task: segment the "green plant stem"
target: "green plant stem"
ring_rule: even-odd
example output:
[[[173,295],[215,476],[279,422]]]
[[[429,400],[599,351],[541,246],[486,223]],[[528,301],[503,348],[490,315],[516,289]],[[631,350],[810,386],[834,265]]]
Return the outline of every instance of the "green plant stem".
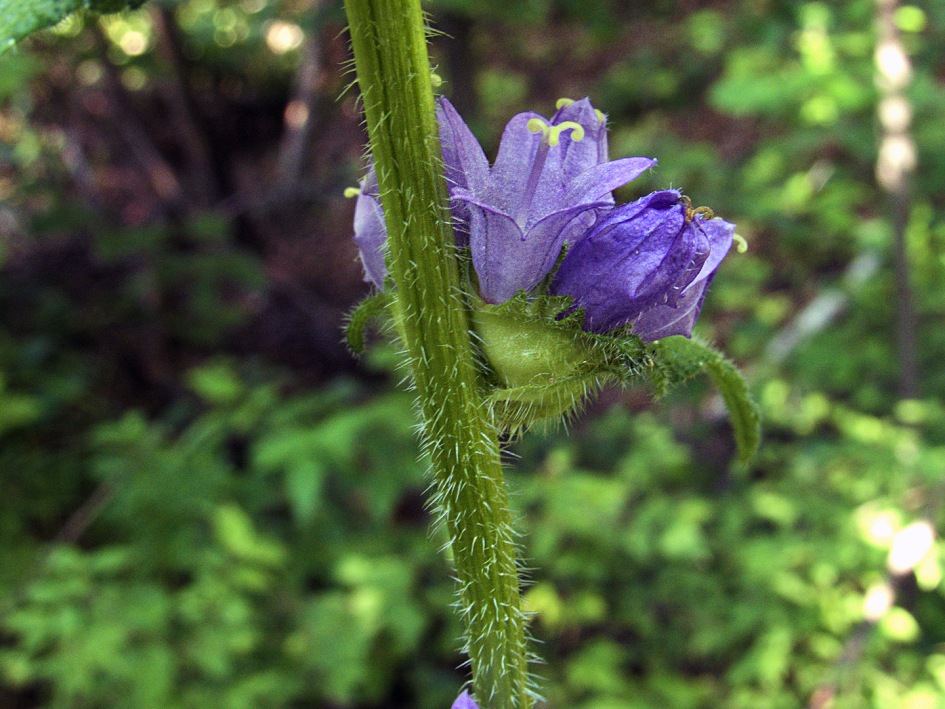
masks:
[[[425,444],[430,453],[437,490],[435,500],[445,520],[460,584],[460,598],[476,696],[485,709],[530,708],[524,628],[511,520],[499,454],[498,435],[482,395],[449,216],[423,17],[419,0],[346,0],[354,57],[388,231],[389,267],[396,288],[402,334],[422,412]]]

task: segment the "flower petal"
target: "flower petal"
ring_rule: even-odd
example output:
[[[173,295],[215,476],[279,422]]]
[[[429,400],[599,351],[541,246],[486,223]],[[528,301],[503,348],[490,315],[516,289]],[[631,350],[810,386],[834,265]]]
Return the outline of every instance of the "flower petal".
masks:
[[[451,189],[457,187],[468,189],[478,193],[486,187],[489,177],[489,166],[485,155],[478,141],[450,102],[444,97],[438,97],[436,107],[446,173],[447,182]]]
[[[657,304],[675,305],[681,296],[683,291],[699,274],[710,253],[708,239],[704,232],[698,229],[690,222],[685,222],[674,239],[667,244],[665,240],[671,237],[667,232],[643,245],[639,264],[645,268],[652,268],[644,281],[639,284],[635,296],[639,308]]]
[[[479,200],[464,190],[456,190],[453,197],[466,204],[470,214],[470,244],[473,264],[479,279],[479,291],[482,298],[489,303],[501,303],[510,299],[520,290],[530,291],[549,273],[561,251],[569,224],[582,213],[608,205],[602,202],[577,205],[550,214],[523,232],[511,216],[498,210],[487,202]]]
[[[383,283],[387,273],[385,261],[385,249],[387,236],[384,215],[379,198],[379,192],[376,172],[372,164],[360,186],[360,193],[357,198],[354,216],[354,240],[358,247],[361,260],[365,270],[365,281],[373,282],[379,289],[383,289]]]
[[[497,157],[491,171],[491,181],[490,188],[476,196],[488,199],[496,208],[507,214],[514,214],[523,198],[542,138],[541,134],[532,133],[527,126],[529,121],[536,118],[548,122],[542,116],[533,112],[524,112],[516,115],[508,122],[502,136]]]
[[[562,134],[562,154],[561,169],[566,180],[572,179],[585,170],[608,160],[607,128],[606,123],[592,106],[588,97],[560,108],[551,119],[551,125],[558,125],[570,121],[580,124],[585,129],[585,135],[582,141],[564,140],[568,133]]]
[[[634,332],[646,341],[654,341],[672,335],[682,335],[690,337],[695,323],[701,311],[708,288],[712,281],[719,266],[731,247],[734,230],[734,225],[721,219],[715,219],[697,224],[707,234],[711,251],[698,275],[683,292],[681,297],[674,307],[669,305],[658,305],[643,311],[632,323]],[[698,215],[694,221],[698,222],[702,220]]]
[[[696,278],[709,254],[709,239],[704,230],[686,221],[686,209],[677,190],[668,190],[651,194],[635,202],[614,208],[581,240],[572,247],[557,273],[551,289],[553,293],[573,295],[576,307],[585,308],[586,329],[604,332],[628,323],[650,307],[665,304],[675,305],[682,295],[682,291]]]
[[[644,157],[633,157],[620,159],[593,166],[582,172],[569,184],[565,201],[577,203],[604,199],[615,189],[629,183],[657,164],[656,160]]]
[[[468,691],[464,691],[454,702],[451,707],[451,709],[480,709],[478,704],[473,700]]]

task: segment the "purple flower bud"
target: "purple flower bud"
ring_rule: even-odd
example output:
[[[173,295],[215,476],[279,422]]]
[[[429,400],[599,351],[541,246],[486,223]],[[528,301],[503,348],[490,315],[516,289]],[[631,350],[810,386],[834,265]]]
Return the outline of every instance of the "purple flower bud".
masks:
[[[454,702],[451,707],[451,709],[480,709],[478,704],[473,700],[468,691],[464,691]]]
[[[694,212],[678,190],[667,190],[653,193],[634,202],[616,207],[598,222],[586,236],[571,248],[556,275],[551,287],[552,294],[574,296],[574,306],[585,309],[585,330],[605,332],[630,323],[635,334],[648,342],[679,333],[689,337],[702,306],[707,289],[733,241],[734,225],[717,218],[707,219],[699,211]]]

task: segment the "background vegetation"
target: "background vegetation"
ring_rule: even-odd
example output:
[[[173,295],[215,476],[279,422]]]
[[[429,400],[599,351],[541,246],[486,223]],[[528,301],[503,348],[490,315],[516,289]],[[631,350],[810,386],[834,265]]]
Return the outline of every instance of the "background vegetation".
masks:
[[[352,204],[340,195],[361,175],[363,142],[339,4],[330,0],[189,0],[107,17],[76,16],[0,60],[0,707],[448,707],[463,681],[449,567],[423,501],[426,482],[413,435],[410,397],[399,389],[394,352],[381,343],[364,363],[353,362],[339,342],[343,314],[366,291],[350,240]],[[945,453],[945,5],[934,1],[899,7],[891,19],[915,67],[906,91],[919,163],[909,185],[891,198],[874,178],[884,126],[875,119],[883,85],[874,83],[877,6],[872,0],[623,3],[616,0],[437,0],[427,6],[438,30],[432,49],[450,96],[491,152],[509,115],[530,108],[549,115],[557,98],[589,96],[611,117],[611,154],[657,156],[660,168],[622,193],[624,199],[673,184],[738,225],[751,250],[725,261],[698,328],[745,366],[766,417],[765,444],[751,467],[736,467],[721,403],[699,382],[654,407],[646,391],[609,391],[566,432],[532,432],[509,449],[509,474],[532,578],[526,597],[546,665],[539,668],[550,708],[717,707],[945,707],[945,584],[940,540]],[[914,353],[897,348],[895,332],[911,315],[895,274],[897,212],[910,268],[917,337]]]

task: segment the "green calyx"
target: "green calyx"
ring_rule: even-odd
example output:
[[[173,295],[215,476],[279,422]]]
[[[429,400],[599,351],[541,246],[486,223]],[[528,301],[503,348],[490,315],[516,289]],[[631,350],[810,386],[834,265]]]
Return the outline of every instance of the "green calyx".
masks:
[[[579,412],[590,396],[604,385],[651,384],[657,396],[705,372],[725,400],[741,462],[751,460],[760,442],[760,415],[741,373],[720,352],[697,339],[675,336],[647,344],[624,328],[603,335],[583,331],[583,312],[573,311],[570,296],[528,296],[523,292],[502,305],[491,305],[471,297],[471,318],[481,356],[484,395],[497,427],[517,435],[530,426],[558,422]],[[354,352],[360,353],[364,341],[363,330],[373,318],[403,336],[402,315],[395,296],[383,292],[363,302],[351,315],[347,336]]]
[[[653,365],[642,341],[624,332],[615,337],[590,333],[582,330],[583,315],[581,311],[569,312],[573,301],[567,296],[540,296],[529,299],[522,293],[502,305],[475,304],[472,318],[492,386],[488,398],[497,425],[514,433],[537,423],[558,421],[578,411],[590,395],[606,383],[626,383]]]

